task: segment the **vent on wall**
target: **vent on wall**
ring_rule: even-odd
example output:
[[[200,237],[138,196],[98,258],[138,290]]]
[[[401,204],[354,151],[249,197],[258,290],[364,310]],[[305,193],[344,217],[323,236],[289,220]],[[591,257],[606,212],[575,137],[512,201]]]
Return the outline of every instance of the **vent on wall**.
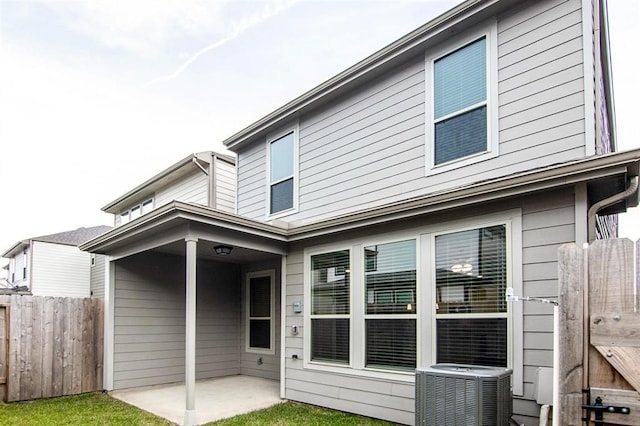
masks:
[[[463,425],[486,426],[486,425],[507,426],[512,413],[511,375],[512,371],[504,368],[450,364],[436,364],[429,368],[416,370],[415,397],[416,408],[415,413],[415,426]]]

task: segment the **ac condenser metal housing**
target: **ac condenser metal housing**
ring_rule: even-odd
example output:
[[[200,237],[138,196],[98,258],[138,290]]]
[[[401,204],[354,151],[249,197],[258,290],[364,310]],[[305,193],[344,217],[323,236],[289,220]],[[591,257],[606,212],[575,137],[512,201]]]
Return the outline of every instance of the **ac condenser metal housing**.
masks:
[[[416,370],[415,395],[415,426],[508,426],[512,413],[511,370],[506,368],[453,364],[437,364],[427,368]]]

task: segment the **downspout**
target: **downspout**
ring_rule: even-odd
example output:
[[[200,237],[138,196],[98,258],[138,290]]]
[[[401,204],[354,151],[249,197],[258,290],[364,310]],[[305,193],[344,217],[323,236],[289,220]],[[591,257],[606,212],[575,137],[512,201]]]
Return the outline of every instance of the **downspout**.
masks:
[[[196,166],[202,170],[205,175],[208,175],[208,170],[203,167],[197,160],[196,154],[193,155],[192,161]]]
[[[208,193],[209,201],[209,207],[216,209],[217,207],[217,164],[218,158],[216,154],[212,152],[212,157],[209,166],[209,195]]]
[[[596,203],[589,208],[587,215],[588,236],[588,240],[591,244],[595,239],[595,220],[597,212],[609,206],[627,198],[638,190],[638,176],[632,176],[628,188],[624,191]]]
[[[215,208],[215,197],[214,199],[215,194],[212,195],[212,182],[213,176],[215,172],[215,166],[212,167],[212,164],[215,159],[214,155],[209,163],[208,169],[202,166],[198,161],[197,154],[193,154],[192,163],[198,167],[205,175],[209,177],[208,181],[207,202],[207,206]]]

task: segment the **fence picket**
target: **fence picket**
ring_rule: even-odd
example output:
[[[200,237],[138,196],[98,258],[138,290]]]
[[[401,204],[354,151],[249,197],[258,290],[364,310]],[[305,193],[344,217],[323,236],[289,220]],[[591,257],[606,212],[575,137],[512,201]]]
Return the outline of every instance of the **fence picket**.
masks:
[[[589,250],[589,315],[613,312],[621,313],[634,311],[634,297],[633,290],[634,286],[633,263],[633,243],[627,239],[596,240],[591,246]],[[633,389],[616,369],[602,356],[594,346],[590,345],[589,350],[589,382],[592,387],[629,390]]]
[[[583,321],[583,300],[585,284],[585,278],[583,270],[584,258],[584,250],[574,243],[561,246],[558,251],[559,269],[559,330],[560,354],[559,377],[560,407],[554,407],[554,413],[560,417],[560,424],[567,425],[581,425],[582,405],[583,393],[582,395],[584,369],[583,350],[584,346]]]
[[[54,315],[54,299],[51,297],[47,297],[43,299],[42,318],[42,363],[41,367],[42,377],[42,397],[49,397],[53,396],[53,374],[46,374],[53,371],[54,349],[54,333],[53,329]]]

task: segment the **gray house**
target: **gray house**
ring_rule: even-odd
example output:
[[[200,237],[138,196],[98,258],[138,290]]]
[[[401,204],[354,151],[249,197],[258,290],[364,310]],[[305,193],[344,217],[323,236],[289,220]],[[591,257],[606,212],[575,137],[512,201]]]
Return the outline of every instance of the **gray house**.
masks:
[[[223,141],[237,156],[237,193],[233,214],[196,202],[172,201],[83,245],[82,249],[106,255],[105,389],[184,381],[191,390],[195,379],[231,375],[248,375],[280,380],[281,397],[413,425],[415,369],[445,362],[507,367],[512,369],[514,419],[536,425],[540,408],[535,399],[538,367],[552,367],[552,308],[505,303],[506,287],[524,296],[557,297],[557,249],[560,244],[616,235],[615,214],[637,205],[640,150],[617,153],[605,1],[553,0],[536,1],[468,0]],[[195,419],[194,406],[187,400],[185,422]]]

